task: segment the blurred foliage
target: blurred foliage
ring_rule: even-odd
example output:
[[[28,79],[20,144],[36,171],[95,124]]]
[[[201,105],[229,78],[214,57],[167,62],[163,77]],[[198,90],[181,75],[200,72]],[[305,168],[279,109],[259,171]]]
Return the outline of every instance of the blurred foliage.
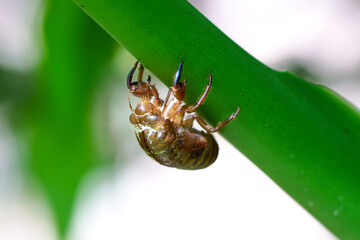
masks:
[[[31,162],[31,169],[43,185],[53,208],[61,235],[65,234],[72,210],[74,197],[79,183],[84,174],[92,168],[99,162],[100,158],[93,143],[93,132],[91,128],[91,112],[95,87],[100,82],[104,70],[112,56],[115,44],[113,40],[97,25],[70,1],[53,0],[48,2],[44,29],[46,45],[46,55],[38,84],[37,107],[33,124],[33,132]]]
[[[106,162],[94,144],[94,131],[92,125],[93,112],[96,90],[106,78],[110,61],[113,56],[116,45],[114,40],[86,15],[72,1],[51,0],[43,2],[47,5],[44,21],[44,32],[45,44],[42,65],[36,74],[27,74],[0,69],[0,102],[10,110],[10,123],[19,133],[27,129],[23,134],[30,153],[27,157],[25,166],[29,173],[29,177],[40,183],[48,199],[54,214],[61,238],[65,238],[68,225],[72,214],[74,200],[79,183],[85,174],[101,162]]]
[[[31,116],[32,107],[31,100],[32,96],[34,93],[34,74],[27,72],[23,72],[0,67],[0,103],[2,108],[3,116],[6,119],[9,126],[13,131],[15,136],[22,137],[26,134],[26,130]]]
[[[0,67],[0,104],[8,104],[6,105],[13,103],[20,95],[24,95],[28,86],[29,81],[30,77],[26,74],[18,71],[8,69],[1,66]]]

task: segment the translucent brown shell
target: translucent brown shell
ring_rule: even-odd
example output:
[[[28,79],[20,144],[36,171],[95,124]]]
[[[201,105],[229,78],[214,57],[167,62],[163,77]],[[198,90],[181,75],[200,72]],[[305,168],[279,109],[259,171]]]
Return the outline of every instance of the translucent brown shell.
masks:
[[[209,73],[209,81],[202,95],[195,105],[189,105],[182,103],[185,96],[186,80],[180,83],[183,62],[181,62],[175,75],[173,84],[164,100],[160,99],[157,89],[152,85],[150,75],[145,83],[142,80],[144,68],[140,63],[138,80],[133,82],[133,75],[138,65],[137,61],[129,73],[127,80],[127,85],[131,93],[135,96],[141,98],[138,104],[134,110],[129,102],[132,113],[130,117],[130,121],[135,127],[135,131],[137,139],[140,145],[147,154],[156,161],[163,165],[176,168],[192,170],[205,168],[209,166],[216,160],[218,153],[218,146],[214,138],[211,133],[219,130],[236,117],[240,113],[240,108],[225,120],[221,122],[214,128],[207,124],[202,117],[195,112],[205,100],[210,90],[212,82],[212,77]],[[195,119],[206,132],[197,130],[192,126]]]

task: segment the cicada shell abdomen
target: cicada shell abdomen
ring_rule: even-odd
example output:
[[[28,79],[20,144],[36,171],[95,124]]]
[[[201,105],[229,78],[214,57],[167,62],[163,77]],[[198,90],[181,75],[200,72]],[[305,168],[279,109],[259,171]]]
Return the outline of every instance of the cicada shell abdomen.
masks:
[[[193,170],[202,169],[207,167],[214,163],[218,155],[218,145],[213,136],[204,132],[194,130],[188,134],[191,134],[193,138],[200,138],[205,139],[206,142],[201,147],[191,146],[183,141],[182,134],[177,134],[173,141],[167,145],[164,145],[163,142],[157,142],[149,141],[151,134],[154,134],[154,131],[147,131],[143,129],[142,130],[138,129],[136,132],[137,139],[140,145],[147,154],[149,156],[159,163],[165,166],[179,168],[177,169]]]

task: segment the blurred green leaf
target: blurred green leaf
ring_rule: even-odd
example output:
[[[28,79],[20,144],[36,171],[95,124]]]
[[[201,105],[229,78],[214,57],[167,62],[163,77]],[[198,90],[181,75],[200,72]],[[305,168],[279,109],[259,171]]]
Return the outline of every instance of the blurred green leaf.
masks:
[[[26,124],[26,119],[24,119],[28,114],[27,109],[29,105],[29,101],[34,90],[33,82],[34,79],[30,72],[23,72],[6,68],[0,67],[0,103],[4,114],[3,116],[7,119],[9,126],[13,129],[16,136],[17,134],[23,131]]]
[[[277,72],[263,65],[234,43],[185,0],[172,1],[162,0],[155,1],[139,0],[73,0],[87,13],[148,68],[169,86],[180,61],[185,60],[183,77],[188,79],[187,102],[193,103],[200,94],[207,82],[207,74],[211,73],[213,77],[213,88],[206,102],[198,111],[213,125],[224,119],[240,105],[241,111],[238,118],[220,132],[226,138],[269,176],[292,197],[339,237],[347,239],[359,239],[360,232],[360,114],[353,106],[327,88],[312,84],[287,72]]]
[[[99,163],[101,158],[94,143],[94,134],[91,123],[91,119],[96,89],[100,82],[104,80],[105,70],[114,52],[115,42],[97,25],[70,1],[54,0],[48,0],[47,6],[44,31],[46,46],[43,66],[37,84],[37,88],[33,103],[35,107],[35,114],[30,120],[32,125],[30,168],[43,187],[54,211],[55,217],[61,236],[65,236],[67,228],[73,209],[73,203],[79,183],[84,175]]]
[[[21,72],[8,69],[5,68],[0,66],[0,104],[9,102],[7,101],[12,101],[20,95],[25,93],[28,86],[30,77],[28,75]]]

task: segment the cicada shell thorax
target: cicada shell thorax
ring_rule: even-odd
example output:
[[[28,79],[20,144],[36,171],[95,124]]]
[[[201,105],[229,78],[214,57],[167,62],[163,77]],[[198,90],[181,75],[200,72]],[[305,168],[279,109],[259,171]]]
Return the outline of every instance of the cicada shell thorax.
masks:
[[[163,115],[165,119],[171,119],[174,115],[176,113],[179,111],[180,111],[181,104],[182,103],[176,100],[177,99],[172,99],[168,104],[164,110],[163,108]]]

